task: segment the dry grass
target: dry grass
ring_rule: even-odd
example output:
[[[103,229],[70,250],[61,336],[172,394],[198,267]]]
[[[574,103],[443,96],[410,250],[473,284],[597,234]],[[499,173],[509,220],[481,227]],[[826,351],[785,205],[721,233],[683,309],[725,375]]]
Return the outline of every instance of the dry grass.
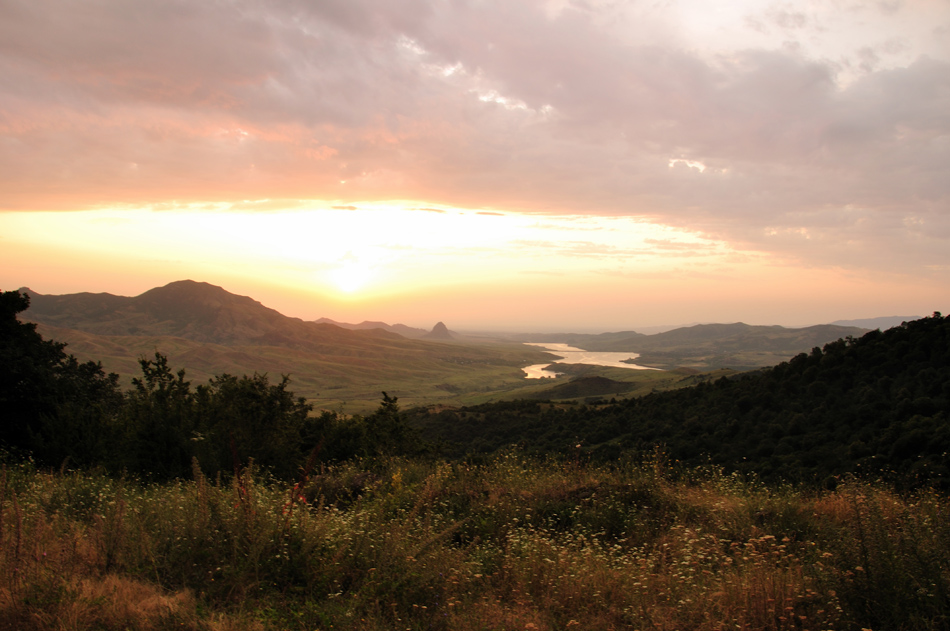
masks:
[[[950,508],[946,498],[930,491],[906,498],[884,488],[855,482],[824,493],[771,489],[714,471],[672,475],[659,458],[644,466],[597,467],[574,463],[528,461],[510,453],[487,466],[472,466],[395,460],[366,467],[352,464],[324,471],[292,488],[264,479],[249,470],[230,482],[204,480],[147,486],[92,474],[36,472],[26,465],[3,470],[0,495],[0,629],[202,629],[228,631],[259,629],[765,629],[946,629],[950,604]]]
[[[6,578],[0,584],[0,628],[25,631],[54,629],[73,630],[126,630],[147,631],[170,628],[187,629],[208,628],[198,624],[195,599],[189,590],[168,592],[156,586],[127,577],[103,572],[107,564],[98,541],[110,529],[101,525],[86,529],[62,519],[40,513],[25,513],[14,494],[3,513],[4,525],[1,538],[0,574]]]

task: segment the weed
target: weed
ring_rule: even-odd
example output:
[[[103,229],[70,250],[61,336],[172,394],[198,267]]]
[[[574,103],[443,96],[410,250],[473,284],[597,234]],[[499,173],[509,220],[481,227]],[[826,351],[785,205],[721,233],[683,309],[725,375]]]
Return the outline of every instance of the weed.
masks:
[[[904,497],[882,486],[850,481],[824,492],[774,488],[713,469],[676,471],[658,457],[643,464],[622,463],[612,466],[530,459],[511,451],[483,465],[393,459],[325,467],[293,485],[277,482],[249,466],[228,481],[206,479],[195,464],[194,480],[152,485],[90,473],[4,469],[0,482],[0,629],[202,629],[228,631],[276,629],[723,629],[946,629],[950,607],[950,513],[945,496],[931,490]]]

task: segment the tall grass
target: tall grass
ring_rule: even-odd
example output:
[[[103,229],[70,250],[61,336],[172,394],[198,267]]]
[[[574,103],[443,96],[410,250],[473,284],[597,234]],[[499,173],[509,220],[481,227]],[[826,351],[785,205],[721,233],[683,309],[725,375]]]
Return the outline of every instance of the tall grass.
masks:
[[[645,464],[596,465],[530,460],[511,452],[484,466],[400,460],[326,468],[294,485],[279,483],[251,467],[231,480],[207,480],[196,466],[194,480],[158,485],[82,472],[41,472],[28,464],[8,465],[0,477],[0,629],[213,629],[217,630],[280,629],[947,629],[950,610],[950,506],[946,497],[930,491],[904,497],[882,486],[852,481],[825,492],[771,488],[714,470],[672,473],[659,457]]]

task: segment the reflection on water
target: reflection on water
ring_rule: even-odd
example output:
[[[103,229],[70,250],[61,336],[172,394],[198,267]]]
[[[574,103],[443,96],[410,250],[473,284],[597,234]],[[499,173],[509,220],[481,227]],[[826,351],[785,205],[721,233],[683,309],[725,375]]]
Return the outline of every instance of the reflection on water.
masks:
[[[553,378],[563,373],[555,373],[545,368],[551,364],[538,364],[536,365],[531,365],[521,369],[526,373],[526,379]]]
[[[623,363],[623,360],[634,359],[640,355],[636,353],[624,352],[604,352],[588,351],[560,343],[527,343],[552,352],[560,357],[556,362],[566,364],[586,364],[640,370],[652,370],[652,368],[629,363]],[[532,365],[522,369],[528,379],[549,378],[556,377],[559,373],[545,369],[550,363]]]

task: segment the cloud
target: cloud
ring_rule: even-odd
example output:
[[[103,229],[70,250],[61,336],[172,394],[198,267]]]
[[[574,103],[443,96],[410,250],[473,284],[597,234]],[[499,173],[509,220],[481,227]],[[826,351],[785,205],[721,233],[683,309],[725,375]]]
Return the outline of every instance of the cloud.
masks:
[[[322,2],[233,0],[214,3],[102,0],[93,3],[0,1],[0,208],[73,208],[99,205],[172,203],[184,200],[237,203],[257,199],[327,200],[336,207],[383,200],[413,200],[427,205],[551,213],[636,215],[812,265],[886,266],[924,273],[950,264],[947,230],[950,187],[950,54],[940,55],[939,25],[950,24],[947,7],[921,0],[860,6],[831,2],[746,5],[724,24],[749,37],[725,48],[716,32],[677,22],[677,8],[688,8],[699,25],[710,8],[683,0],[666,8],[606,3],[480,2],[329,0]],[[878,30],[858,32],[848,23],[855,10]],[[818,48],[838,36],[840,48]],[[914,38],[926,22],[927,38]]]

